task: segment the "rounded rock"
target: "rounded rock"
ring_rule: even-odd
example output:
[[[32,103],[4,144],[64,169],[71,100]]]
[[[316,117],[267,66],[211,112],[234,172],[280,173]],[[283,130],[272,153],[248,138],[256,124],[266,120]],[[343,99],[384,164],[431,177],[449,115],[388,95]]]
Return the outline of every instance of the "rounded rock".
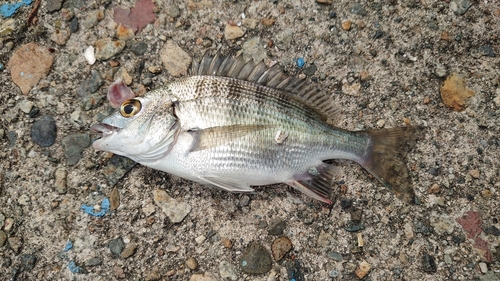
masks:
[[[198,264],[195,258],[192,257],[188,259],[185,263],[188,268],[192,270],[195,270],[198,266]]]
[[[273,241],[271,248],[273,257],[275,261],[278,261],[282,259],[292,248],[292,242],[286,237],[279,237]]]
[[[52,146],[55,142],[57,129],[56,124],[54,118],[50,115],[45,115],[33,124],[31,131],[31,135],[32,141],[36,143],[42,147],[48,147]]]
[[[270,271],[272,267],[272,260],[271,256],[267,250],[261,245],[257,243],[251,243],[246,249],[240,258],[239,265],[242,271],[249,274],[262,274],[266,273]]]

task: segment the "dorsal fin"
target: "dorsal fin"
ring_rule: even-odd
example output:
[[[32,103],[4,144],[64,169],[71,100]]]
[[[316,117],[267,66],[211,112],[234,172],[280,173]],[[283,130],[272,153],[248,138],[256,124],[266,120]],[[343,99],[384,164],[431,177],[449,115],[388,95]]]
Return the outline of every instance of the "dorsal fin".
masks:
[[[262,61],[256,64],[253,60],[245,61],[242,55],[236,57],[229,55],[221,55],[220,50],[212,57],[207,51],[199,63],[193,61],[191,72],[192,75],[204,75],[228,77],[248,81],[279,90],[287,93],[316,110],[318,114],[324,117],[325,121],[332,123],[337,120],[340,112],[339,108],[335,106],[328,94],[315,85],[310,84],[306,79],[301,79],[297,77],[288,75],[280,69],[277,65],[269,67]]]

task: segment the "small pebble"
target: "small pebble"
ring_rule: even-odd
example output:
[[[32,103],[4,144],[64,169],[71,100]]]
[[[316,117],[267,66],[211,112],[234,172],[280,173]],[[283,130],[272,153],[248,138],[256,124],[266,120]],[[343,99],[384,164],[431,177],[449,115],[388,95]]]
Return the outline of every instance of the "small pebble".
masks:
[[[376,122],[378,123],[376,123],[379,128],[383,128],[385,125],[385,120],[381,119]]]
[[[102,262],[101,258],[97,257],[94,257],[89,259],[83,264],[88,267],[101,265],[102,263]]]
[[[352,24],[351,20],[347,20],[343,21],[341,25],[342,29],[346,31],[350,30]]]
[[[195,240],[197,244],[202,244],[206,239],[207,238],[203,235],[201,235],[196,238],[195,239]]]
[[[435,273],[437,270],[437,266],[434,257],[424,252],[422,257],[422,261],[423,271],[429,273]]]
[[[434,176],[438,176],[438,174],[439,174],[437,169],[432,167],[429,169],[429,173]]]
[[[449,5],[450,9],[455,13],[459,15],[462,15],[466,13],[468,9],[472,6],[472,3],[468,0],[452,0]]]
[[[162,71],[162,67],[160,66],[151,66],[147,68],[148,71],[153,74],[157,74],[161,72]]]
[[[29,114],[32,109],[34,105],[33,101],[25,100],[19,103],[19,107],[24,113]]]
[[[480,269],[482,273],[487,273],[488,269],[487,264],[483,262],[480,262],[479,265]]]
[[[180,47],[172,40],[168,40],[164,47],[160,50],[160,58],[163,64],[163,65],[170,75],[175,76],[179,76],[184,73],[186,73],[190,65],[192,60],[191,56]]]
[[[61,9],[63,0],[49,0],[44,4],[46,4],[45,7],[49,13],[57,11]]]
[[[7,241],[8,241],[9,245],[11,248],[15,253],[19,253],[19,252],[23,245],[23,241],[22,238],[18,237],[9,237]]]
[[[55,142],[57,129],[55,119],[50,115],[45,115],[35,122],[31,130],[31,135],[32,141],[36,143],[42,147],[48,147],[52,146]]]
[[[62,143],[64,148],[64,152],[67,162],[68,166],[74,166],[82,157],[82,153],[84,149],[90,146],[90,136],[87,134],[77,134],[75,135],[69,135],[63,138]]]
[[[24,268],[28,270],[32,270],[35,266],[36,260],[37,260],[36,256],[35,256],[31,254],[23,254],[21,260]]]
[[[194,270],[198,267],[198,263],[195,258],[192,257],[187,260],[186,261],[185,263],[188,268],[192,270]]]
[[[292,248],[292,242],[286,237],[280,237],[276,239],[272,242],[271,248],[273,257],[275,261],[278,261],[282,259]]]
[[[61,46],[65,45],[66,43],[69,39],[71,34],[70,30],[64,29],[56,29],[52,34],[50,38],[52,41]]]
[[[249,244],[242,255],[239,260],[239,265],[241,270],[246,273],[251,274],[262,274],[266,273],[270,271],[272,267],[272,259],[269,253],[264,247],[259,244],[254,242],[254,243]]]
[[[238,279],[237,272],[234,266],[228,261],[224,261],[226,260],[219,262],[219,273],[222,279],[225,280],[229,279],[233,281],[239,280]]]
[[[14,223],[14,219],[10,218],[6,218],[8,219],[5,219],[4,226],[3,224],[4,228],[4,229],[6,232],[10,232],[12,230]]]
[[[343,260],[343,256],[339,253],[334,251],[331,251],[327,253],[327,256],[332,259],[336,261],[340,261],[339,262]]]
[[[269,234],[277,236],[277,235],[281,235],[286,227],[286,225],[285,221],[278,219],[272,219],[269,226]]]
[[[65,168],[57,168],[54,175],[55,181],[55,188],[57,193],[60,194],[65,194],[67,189],[67,181],[66,183],[67,172]]]
[[[156,270],[151,271],[145,278],[145,281],[154,281],[161,280],[161,274]]]
[[[126,246],[122,253],[120,255],[122,259],[125,259],[131,256],[136,252],[137,246],[136,244],[131,244],[127,246]]]
[[[148,49],[148,44],[142,41],[138,41],[140,42],[134,42],[130,48],[130,51],[135,54],[133,55],[139,56],[145,54]]]
[[[473,178],[478,179],[480,176],[480,174],[479,170],[475,169],[471,170],[470,169],[469,173]]]
[[[227,248],[232,248],[232,242],[231,240],[226,238],[222,238],[221,241],[224,247]]]
[[[107,245],[111,252],[113,257],[116,258],[120,256],[123,251],[125,247],[125,244],[122,238],[120,237],[117,238],[112,240]]]
[[[79,21],[77,17],[74,17],[70,20],[69,25],[71,34],[72,33],[76,33],[78,31],[79,25]]]
[[[3,231],[0,230],[0,247],[2,247],[5,243],[7,239],[7,234]]]
[[[238,26],[233,24],[227,23],[225,27],[224,36],[227,40],[231,40],[239,38],[243,36],[245,32]]]
[[[126,45],[124,41],[120,40],[114,40],[110,38],[104,38],[98,40],[95,45],[95,58],[98,60],[107,60],[118,54],[124,49]]]
[[[359,265],[355,271],[355,275],[360,279],[364,278],[369,272],[371,268],[371,266],[368,262],[364,261],[362,261]]]
[[[30,197],[26,194],[21,194],[23,195],[19,196],[18,200],[18,204],[24,206],[28,205],[30,201]]]

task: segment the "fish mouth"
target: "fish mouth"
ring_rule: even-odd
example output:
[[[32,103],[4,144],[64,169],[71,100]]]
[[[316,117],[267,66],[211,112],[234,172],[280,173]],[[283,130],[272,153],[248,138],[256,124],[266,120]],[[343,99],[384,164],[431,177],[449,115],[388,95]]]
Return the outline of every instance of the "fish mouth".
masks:
[[[121,129],[119,128],[108,124],[102,123],[98,124],[95,124],[90,127],[90,128],[93,132],[98,133],[102,137],[113,134],[115,132],[117,132]]]

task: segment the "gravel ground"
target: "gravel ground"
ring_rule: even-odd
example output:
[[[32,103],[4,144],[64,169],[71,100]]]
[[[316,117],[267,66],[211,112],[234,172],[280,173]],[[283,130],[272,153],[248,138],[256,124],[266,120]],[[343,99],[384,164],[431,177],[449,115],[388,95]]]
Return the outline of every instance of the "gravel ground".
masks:
[[[22,7],[11,18],[0,17],[0,160],[0,280],[462,280],[500,280],[500,203],[500,138],[500,6],[497,1],[450,0],[328,1],[279,0],[263,1],[156,1],[154,7],[146,0],[137,3],[133,0],[43,0],[36,14],[29,16],[36,3]],[[329,92],[344,112],[339,127],[352,130],[413,124],[426,127],[425,135],[407,157],[419,203],[406,206],[354,162],[338,162],[340,172],[333,187],[336,200],[331,208],[283,186],[259,187],[254,195],[228,194],[134,164],[126,159],[94,150],[89,143],[98,137],[88,129],[109,113],[106,89],[116,78],[122,78],[138,95],[183,76],[191,60],[199,60],[206,50],[238,54],[279,64],[289,72],[305,76]],[[98,60],[91,66],[83,52],[92,45]]]

